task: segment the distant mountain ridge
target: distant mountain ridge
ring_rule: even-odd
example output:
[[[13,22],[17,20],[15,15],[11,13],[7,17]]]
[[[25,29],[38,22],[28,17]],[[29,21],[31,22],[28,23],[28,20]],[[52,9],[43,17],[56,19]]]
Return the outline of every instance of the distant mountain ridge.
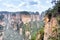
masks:
[[[0,11],[0,14],[14,14],[12,13],[19,14],[26,14],[24,15],[30,14],[39,15],[39,12],[32,12],[24,11],[12,12],[4,11]]]

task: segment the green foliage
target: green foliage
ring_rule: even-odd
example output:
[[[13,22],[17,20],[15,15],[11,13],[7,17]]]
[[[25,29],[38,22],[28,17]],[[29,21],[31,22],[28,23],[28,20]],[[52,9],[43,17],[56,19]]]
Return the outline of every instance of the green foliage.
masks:
[[[52,14],[52,17],[56,17],[57,20],[60,25],[60,0],[58,1],[53,1],[54,4],[55,2],[55,6],[53,6],[52,10],[50,7],[49,9],[45,11],[46,15]]]
[[[41,27],[39,31],[41,35],[40,40],[43,40],[44,36],[44,27],[42,27],[42,29]]]
[[[43,28],[39,28],[41,29],[37,31],[39,32],[34,32],[32,35],[32,36],[31,40],[36,40],[36,36],[39,34],[36,33],[40,33],[41,34],[41,38],[40,39],[42,40],[44,35],[44,28],[42,27]]]
[[[60,16],[57,16],[56,18],[58,22],[59,25],[60,23]]]
[[[42,28],[44,27],[40,28],[39,32],[41,33],[39,34],[44,34],[44,28]]]
[[[53,37],[49,37],[49,40],[59,40],[57,38]]]
[[[4,16],[5,15],[0,15],[0,20],[3,20]]]
[[[23,28],[22,26],[23,32],[24,37],[25,35],[25,31],[26,27],[25,29],[26,25],[27,24],[23,24]]]
[[[30,23],[26,23],[26,30],[30,31],[31,30],[30,25]]]
[[[34,21],[33,23],[32,21],[32,25],[30,22],[25,24],[23,24],[24,32],[23,30],[23,35],[25,35],[25,30],[26,30],[30,31],[31,33],[31,40],[36,40],[37,32],[41,33],[42,34],[41,37],[43,37],[44,30],[43,32],[44,28],[43,30],[43,22],[39,22],[37,21],[38,22]],[[37,25],[36,23],[38,23],[40,27],[39,28],[38,30]],[[31,27],[32,27],[32,28],[31,29]],[[32,31],[33,32],[31,32],[31,31]]]
[[[34,32],[31,37],[32,37],[31,40],[36,40],[36,36],[37,32]]]
[[[29,12],[25,11],[21,11],[20,13],[22,14],[29,15]]]

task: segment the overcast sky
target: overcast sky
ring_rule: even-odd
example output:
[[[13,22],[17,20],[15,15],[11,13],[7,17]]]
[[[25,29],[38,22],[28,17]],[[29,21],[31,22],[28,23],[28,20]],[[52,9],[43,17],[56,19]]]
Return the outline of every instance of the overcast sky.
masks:
[[[51,3],[52,0],[0,0],[0,11],[8,11],[12,12],[21,11],[33,11],[33,12],[37,11],[41,13],[43,11],[47,10],[47,9],[52,7],[53,5]]]

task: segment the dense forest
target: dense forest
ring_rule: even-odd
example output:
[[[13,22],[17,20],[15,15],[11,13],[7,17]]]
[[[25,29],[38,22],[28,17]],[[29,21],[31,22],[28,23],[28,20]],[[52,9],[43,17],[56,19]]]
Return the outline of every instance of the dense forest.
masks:
[[[53,18],[54,15],[57,19],[59,24],[60,24],[60,0],[58,1],[52,1],[51,3],[56,5],[52,7],[54,8],[49,8],[49,9],[45,11],[46,15],[47,15],[51,14]]]

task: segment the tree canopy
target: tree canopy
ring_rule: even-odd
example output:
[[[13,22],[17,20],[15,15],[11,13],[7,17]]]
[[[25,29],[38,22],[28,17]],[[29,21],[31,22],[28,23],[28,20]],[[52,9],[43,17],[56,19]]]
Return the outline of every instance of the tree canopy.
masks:
[[[46,15],[50,15],[51,13],[52,17],[56,17],[59,23],[60,23],[60,0],[58,1],[55,0],[51,2],[55,4],[55,6],[53,6],[52,10],[50,7],[49,9],[45,11]]]

